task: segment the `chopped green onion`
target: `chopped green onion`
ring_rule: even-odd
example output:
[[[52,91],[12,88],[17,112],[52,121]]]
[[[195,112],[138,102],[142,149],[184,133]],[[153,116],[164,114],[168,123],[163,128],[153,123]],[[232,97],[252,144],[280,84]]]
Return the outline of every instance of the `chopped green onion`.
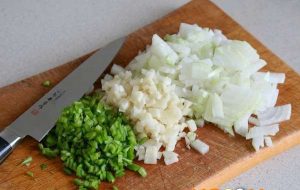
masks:
[[[83,183],[84,182],[80,179],[76,178],[74,180],[74,184],[78,186],[82,185]]]
[[[117,186],[113,186],[112,189],[114,190],[118,190],[118,187]]]
[[[95,190],[99,188],[99,181],[97,180],[90,180],[92,181],[82,180],[77,178],[75,179],[74,180],[74,184],[80,187],[78,188],[81,189],[95,189]]]
[[[133,164],[130,164],[126,167],[131,170],[139,173],[142,177],[146,177],[147,175],[147,174],[146,170],[142,167],[136,164],[132,163]]]
[[[27,175],[33,178],[34,177],[34,173],[30,171],[26,172],[26,174]]]
[[[49,80],[47,80],[42,83],[42,84],[44,87],[48,87],[51,86],[51,81]]]
[[[53,134],[49,134],[46,139],[46,143],[45,144],[49,147],[56,145],[57,141],[57,140]]]
[[[24,165],[29,166],[30,164],[33,160],[31,156],[27,157],[26,160],[25,158],[21,164]]]
[[[89,183],[89,188],[96,189],[100,188],[99,187],[99,181],[98,180],[94,180]]]
[[[137,171],[142,167],[136,164],[132,163],[133,164],[130,164],[126,167],[129,169],[133,171]]]
[[[73,173],[71,169],[64,167],[64,172],[68,175],[72,175],[72,173]]]
[[[142,167],[140,168],[139,168],[138,172],[142,177],[146,177],[147,175],[147,174],[146,170]]]
[[[145,176],[145,170],[132,162],[135,156],[134,152],[134,148],[137,144],[136,138],[128,119],[121,113],[103,103],[99,94],[91,96],[85,96],[64,109],[55,126],[48,134],[39,145],[42,154],[51,158],[59,156],[64,164],[64,172],[70,176],[73,172],[78,178],[73,181],[80,189],[97,189],[101,181],[105,180],[113,183],[117,177],[125,176],[125,168],[133,170],[143,176]]]
[[[41,170],[45,170],[47,168],[47,164],[42,163],[40,166]]]
[[[39,143],[38,145],[40,149],[42,152],[42,154],[50,158],[53,158],[57,156],[59,151],[57,150],[59,149],[55,149],[53,150],[49,148],[46,148],[42,145],[44,144]]]
[[[107,181],[112,182],[116,181],[115,180],[115,178],[111,172],[107,172]]]
[[[145,138],[140,139],[138,143],[139,144],[141,145],[145,143],[149,138],[147,137],[143,137]]]

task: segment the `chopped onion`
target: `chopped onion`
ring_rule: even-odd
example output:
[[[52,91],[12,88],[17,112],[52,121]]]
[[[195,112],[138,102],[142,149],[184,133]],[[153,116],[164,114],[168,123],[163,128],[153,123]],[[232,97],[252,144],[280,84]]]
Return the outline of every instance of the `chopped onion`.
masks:
[[[204,119],[197,119],[199,120],[195,120],[195,122],[198,128],[199,127],[204,127],[205,123]]]
[[[155,164],[157,163],[158,153],[158,149],[154,146],[150,146],[146,147],[146,149],[144,161],[145,164]]]
[[[197,134],[194,132],[188,132],[188,134],[184,137],[185,139],[186,146],[189,150],[190,149],[190,145],[193,141],[197,140],[196,139]]]
[[[256,126],[259,126],[260,124],[258,119],[254,117],[250,116],[252,117],[249,117],[249,121],[248,119],[249,123],[250,123]]]
[[[258,73],[254,73],[253,78],[255,78],[257,80],[262,80],[262,79],[268,82],[273,83],[284,83],[285,79],[285,75],[284,73],[280,73],[264,72],[256,72]]]
[[[252,146],[254,147],[255,151],[257,151],[261,148],[259,147],[264,147],[264,137],[262,136],[256,136],[256,137],[252,139]]]
[[[120,72],[113,77],[102,81],[102,88],[106,93],[103,99],[110,104],[117,106],[119,110],[129,116],[131,120],[135,123],[135,129],[139,138],[147,137],[151,139],[142,145],[146,148],[143,154],[142,150],[136,154],[140,160],[144,159],[144,163],[151,164],[155,164],[160,146],[163,145],[167,151],[174,151],[180,133],[182,133],[185,128],[188,127],[190,131],[196,131],[197,127],[194,120],[190,119],[186,123],[185,118],[190,112],[192,103],[177,96],[174,91],[175,89],[171,82],[171,79],[160,74],[160,73],[153,70],[141,70],[141,74],[138,76],[133,76],[131,71]],[[158,147],[156,143],[160,144]],[[118,68],[116,65],[114,68]]]
[[[268,104],[268,107],[274,107],[277,101],[279,93],[279,90],[278,89],[274,89],[270,94],[271,94],[269,100],[267,104]]]
[[[180,132],[178,136],[181,138],[184,138],[187,134],[184,132],[181,132],[181,134]]]
[[[270,73],[269,80],[270,83],[284,83],[285,79],[285,74],[283,73]]]
[[[154,34],[152,40],[151,52],[160,59],[161,59],[165,60],[167,64],[169,64],[173,65],[177,62],[178,58],[178,56],[170,46],[158,36],[159,35]]]
[[[242,75],[250,76],[254,74],[259,70],[264,67],[267,63],[264,60],[260,59],[258,60],[257,61],[253,63],[248,65],[244,71],[243,70]]]
[[[249,113],[247,113],[247,114],[238,120],[234,123],[234,128],[235,132],[239,134],[244,137],[245,137],[248,132],[248,121],[251,114]]]
[[[200,140],[199,139],[195,139],[197,140],[191,142],[190,146],[194,149],[200,153],[204,155],[205,154],[209,151],[209,146]]]
[[[287,105],[280,106],[268,108],[268,109],[262,112],[259,112],[257,115],[259,123],[259,125],[269,125],[282,122],[290,119],[291,115],[291,104],[287,104]]]
[[[187,123],[188,127],[191,132],[193,132],[197,130],[197,128],[196,124],[194,120],[188,120]]]
[[[186,136],[189,140],[191,142],[196,140],[196,136],[197,136],[195,132],[188,132]]]
[[[212,108],[211,106],[212,112],[212,117],[217,118],[224,118],[223,103],[220,97],[215,93],[213,93],[212,98]]]
[[[184,137],[186,146],[189,150],[191,147],[190,146],[191,142],[187,136]]]
[[[165,151],[163,152],[164,160],[165,164],[168,165],[172,164],[179,161],[178,156],[179,155],[174,152],[169,151]]]
[[[275,125],[265,126],[261,126],[257,127],[257,126],[250,128],[249,132],[246,135],[246,139],[252,139],[256,137],[262,136],[266,136],[269,135],[274,136],[279,130],[279,124],[273,124]]]
[[[269,136],[265,137],[264,136],[264,140],[267,147],[272,147],[273,145],[271,137],[267,137]]]
[[[125,69],[122,67],[118,65],[114,64],[113,65],[111,69],[111,73],[114,75],[124,72],[125,72]]]
[[[140,160],[144,160],[145,158],[145,147],[143,146],[138,146],[136,149],[136,154],[138,157],[139,162]]]
[[[138,137],[146,137],[162,144],[166,151],[174,151],[177,141],[184,137],[188,148],[193,144],[203,152],[208,151],[208,147],[200,146],[199,141],[194,139],[194,133],[185,134],[183,131],[188,128],[190,132],[196,131],[198,126],[202,127],[206,121],[211,122],[232,136],[236,133],[252,140],[252,144],[256,150],[264,146],[264,141],[270,143],[270,139],[263,140],[265,136],[274,135],[279,131],[278,123],[290,119],[291,115],[291,105],[275,107],[279,93],[277,86],[285,81],[285,73],[262,72],[258,71],[267,64],[250,44],[244,41],[226,39],[221,31],[202,28],[197,25],[182,23],[177,34],[167,35],[163,39],[156,34],[152,38],[152,44],[148,46],[144,52],[140,52],[129,64],[126,69],[114,64],[111,71],[114,76],[106,75],[102,81],[102,88],[105,92],[104,101],[117,107],[133,121]],[[137,155],[146,162],[154,163],[158,155],[152,149],[145,145],[144,153],[140,151]],[[256,126],[249,129],[249,122]],[[257,118],[250,116],[254,114]]]

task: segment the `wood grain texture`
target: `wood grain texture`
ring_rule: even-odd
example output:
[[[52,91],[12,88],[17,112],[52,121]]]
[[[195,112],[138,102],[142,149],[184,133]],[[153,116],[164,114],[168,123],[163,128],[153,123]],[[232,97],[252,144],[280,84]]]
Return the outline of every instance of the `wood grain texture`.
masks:
[[[232,19],[212,3],[206,0],[197,0],[191,2],[161,19],[131,34],[114,61],[119,64],[125,65],[151,42],[152,35],[156,33],[161,36],[177,32],[181,22],[192,23],[205,27],[221,29],[227,37],[234,39],[245,40],[257,49],[262,58],[266,60],[268,64],[265,69],[276,72],[285,72],[287,77],[285,85],[279,85],[280,93],[278,105],[291,103],[293,107],[292,120],[282,123],[280,133],[274,138],[274,147],[263,149],[255,154],[250,142],[239,136],[231,137],[214,126],[206,126],[197,131],[199,138],[211,146],[209,153],[203,156],[192,150],[187,150],[181,140],[177,145],[175,150],[180,156],[180,162],[166,167],[161,159],[157,165],[145,165],[149,175],[144,179],[129,170],[124,177],[117,180],[116,185],[121,189],[152,189],[158,190],[165,189],[199,189],[211,187],[217,187],[233,177],[254,166],[258,163],[295,145],[300,143],[300,77],[281,60],[246,31]],[[24,140],[0,167],[0,189],[20,190],[25,189],[76,189],[72,182],[73,176],[66,176],[62,170],[62,164],[59,159],[49,160],[45,158],[39,153],[36,141],[29,137]],[[50,89],[40,86],[44,80],[51,80],[55,85],[90,55],[86,55],[69,63],[0,89],[0,127],[3,128],[8,125],[28,108]],[[29,167],[16,165],[23,159],[29,155],[33,156],[33,162]],[[36,178],[34,180],[25,175],[25,171],[34,171]],[[41,172],[40,165],[47,162],[48,168]],[[103,182],[100,189],[105,189],[111,185]]]

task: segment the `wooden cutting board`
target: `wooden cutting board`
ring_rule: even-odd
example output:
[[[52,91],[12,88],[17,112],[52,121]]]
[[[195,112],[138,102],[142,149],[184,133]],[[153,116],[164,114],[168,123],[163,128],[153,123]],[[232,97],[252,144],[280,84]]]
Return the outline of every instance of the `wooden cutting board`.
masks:
[[[151,43],[151,36],[156,33],[162,36],[169,33],[177,33],[180,22],[196,23],[203,27],[216,28],[222,30],[226,36],[233,39],[246,40],[257,49],[262,58],[268,62],[266,69],[275,72],[285,72],[287,77],[286,83],[279,86],[280,92],[278,105],[291,103],[293,107],[292,120],[281,124],[281,129],[277,136],[273,138],[274,142],[274,148],[265,148],[256,153],[253,149],[250,142],[238,136],[230,137],[214,126],[206,126],[198,130],[198,134],[201,139],[211,146],[209,153],[203,156],[192,150],[187,150],[182,141],[177,144],[176,151],[180,156],[180,162],[165,167],[162,160],[156,165],[145,165],[149,175],[144,179],[129,170],[124,177],[116,181],[116,185],[121,189],[136,190],[169,189],[199,189],[217,187],[228,180],[254,166],[260,162],[289,148],[300,143],[300,77],[281,60],[246,31],[231,18],[212,3],[206,0],[199,0],[191,2],[157,21],[138,30],[130,35],[115,60],[119,64],[126,65],[141,50],[145,49],[146,44]],[[0,189],[20,190],[25,189],[76,189],[71,180],[75,177],[65,175],[62,170],[62,164],[59,159],[49,160],[45,158],[39,153],[36,141],[28,136],[16,149],[0,167]],[[51,80],[55,85],[87,58],[89,54],[61,66],[0,89],[0,127],[3,128],[8,125],[50,89],[40,86],[44,80]],[[29,167],[17,165],[29,155],[33,157],[33,162]],[[25,171],[33,171],[35,176],[34,180],[25,175]],[[48,167],[44,172],[39,168],[41,163],[47,163]],[[100,189],[106,189],[112,185],[103,182]]]

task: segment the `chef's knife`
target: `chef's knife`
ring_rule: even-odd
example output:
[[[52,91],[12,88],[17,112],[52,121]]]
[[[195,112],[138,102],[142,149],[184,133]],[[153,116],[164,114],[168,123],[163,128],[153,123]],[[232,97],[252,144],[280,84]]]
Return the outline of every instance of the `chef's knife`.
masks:
[[[0,163],[2,163],[15,147],[24,137],[28,135],[40,142],[46,134],[51,130],[59,116],[63,108],[69,105],[83,96],[85,92],[87,92],[92,85],[103,72],[110,63],[117,53],[125,40],[125,38],[120,38],[95,53],[65,78],[45,95],[20,116],[0,133]]]

